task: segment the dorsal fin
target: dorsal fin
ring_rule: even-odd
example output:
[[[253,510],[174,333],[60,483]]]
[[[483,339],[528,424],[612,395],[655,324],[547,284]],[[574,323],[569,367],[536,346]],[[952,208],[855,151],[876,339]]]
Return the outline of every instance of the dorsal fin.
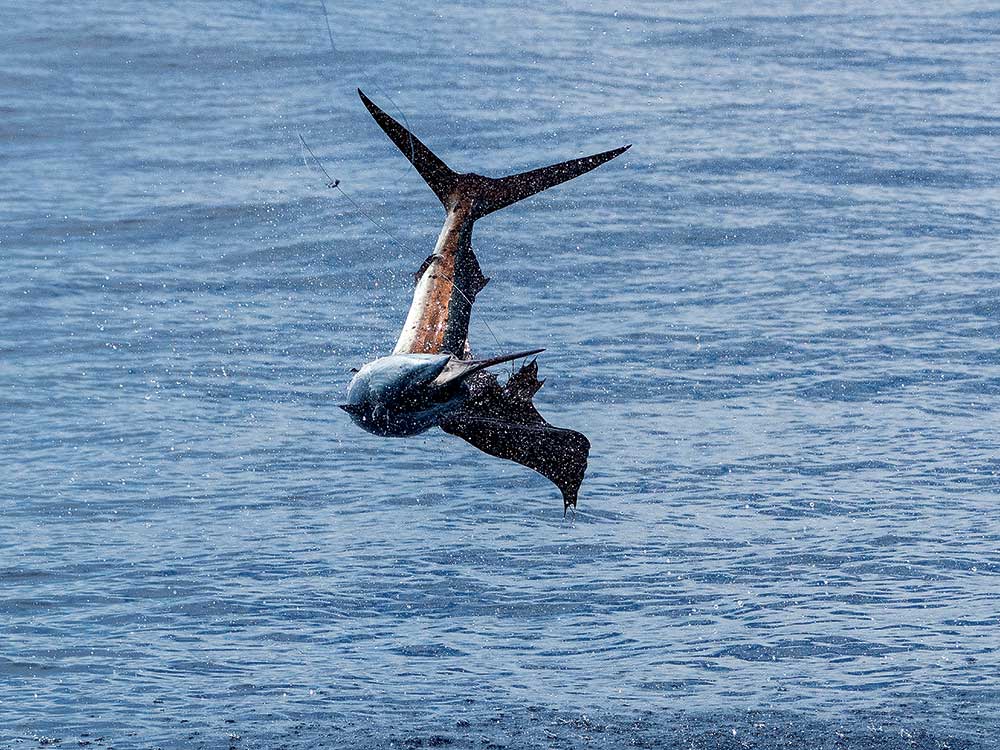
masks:
[[[377,123],[407,158],[445,206],[450,195],[458,175],[407,129],[372,102],[359,88],[359,96]]]

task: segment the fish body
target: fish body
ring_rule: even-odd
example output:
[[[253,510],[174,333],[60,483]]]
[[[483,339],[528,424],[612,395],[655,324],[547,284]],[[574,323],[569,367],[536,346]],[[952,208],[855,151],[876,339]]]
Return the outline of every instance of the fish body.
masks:
[[[359,91],[359,96],[377,123],[412,164],[441,201],[447,215],[433,251],[417,270],[412,302],[392,354],[367,364],[358,371],[348,387],[348,401],[341,406],[358,426],[378,436],[407,437],[437,427],[462,438],[482,451],[525,465],[550,479],[563,492],[564,510],[575,505],[586,467],[591,443],[582,433],[550,426],[535,409],[531,399],[542,383],[537,377],[537,362],[533,360],[512,375],[503,386],[487,367],[539,353],[540,349],[475,360],[467,337],[473,303],[487,283],[472,246],[472,232],[475,221],[495,211],[589,171],[625,152],[628,146],[498,179],[453,171],[423,143]]]
[[[468,378],[490,366],[536,354],[543,350],[529,350],[482,360],[464,360],[447,353],[439,354],[405,353],[379,358],[363,366],[355,375],[348,387],[348,401],[340,406],[351,415],[353,421],[368,432],[385,437],[410,437],[439,425],[456,412],[469,398]]]

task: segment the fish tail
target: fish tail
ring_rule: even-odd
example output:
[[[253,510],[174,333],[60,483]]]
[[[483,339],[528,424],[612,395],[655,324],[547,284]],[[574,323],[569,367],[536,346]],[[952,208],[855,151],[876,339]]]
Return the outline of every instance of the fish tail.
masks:
[[[632,144],[589,156],[565,161],[544,167],[500,178],[492,178],[474,174],[461,174],[453,170],[405,127],[377,106],[359,89],[361,99],[377,123],[406,157],[437,196],[447,210],[451,210],[458,200],[470,198],[473,204],[472,217],[477,219],[590,171],[628,150]]]

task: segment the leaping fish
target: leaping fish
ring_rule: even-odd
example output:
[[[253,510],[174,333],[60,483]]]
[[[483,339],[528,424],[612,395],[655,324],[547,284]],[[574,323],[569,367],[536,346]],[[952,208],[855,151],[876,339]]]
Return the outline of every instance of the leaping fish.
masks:
[[[487,367],[541,353],[542,348],[483,359],[474,359],[467,337],[473,302],[489,280],[482,271],[471,244],[473,222],[493,212],[587,172],[625,152],[631,145],[501,178],[455,172],[418,139],[358,90],[360,98],[379,126],[416,169],[444,206],[447,216],[432,254],[426,258],[415,275],[416,285],[408,315],[392,353],[362,366],[348,386],[347,403],[340,405],[360,428],[378,436],[401,437],[416,435],[436,426],[461,438],[487,454],[517,462],[541,474],[555,484],[563,495],[564,511],[575,506],[588,461],[590,442],[581,432],[550,426],[533,405],[532,398],[544,382],[538,379],[537,358],[524,365],[502,385]]]

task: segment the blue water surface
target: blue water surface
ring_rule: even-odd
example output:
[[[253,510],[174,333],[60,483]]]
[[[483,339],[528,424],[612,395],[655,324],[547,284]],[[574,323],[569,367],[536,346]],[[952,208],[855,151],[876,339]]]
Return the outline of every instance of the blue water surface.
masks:
[[[999,747],[1000,724],[1000,78],[1000,15],[994,3],[588,2],[328,3],[332,46],[319,2],[14,2],[0,16],[0,747],[579,747]],[[633,150],[595,172],[478,222],[474,244],[490,283],[477,302],[471,340],[480,354],[543,347],[539,407],[552,423],[585,431],[594,447],[576,521],[564,521],[557,491],[542,478],[439,432],[396,442],[361,433],[338,408],[352,367],[391,350],[409,302],[413,272],[432,246],[443,215],[435,198],[362,108],[358,85],[458,169],[501,175],[630,143]],[[344,192],[302,160],[301,133]]]

